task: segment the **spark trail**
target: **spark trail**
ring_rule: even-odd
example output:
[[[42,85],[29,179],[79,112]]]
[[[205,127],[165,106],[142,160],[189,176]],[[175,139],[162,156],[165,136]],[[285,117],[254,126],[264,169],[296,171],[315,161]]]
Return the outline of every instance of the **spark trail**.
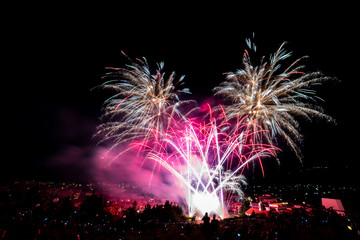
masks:
[[[251,162],[269,156],[274,156],[275,152],[275,147],[268,145],[252,143],[248,141],[255,132],[250,129],[245,129],[237,134],[228,135],[227,131],[230,125],[223,122],[218,124],[215,118],[211,118],[208,123],[203,122],[199,123],[190,120],[180,129],[174,129],[161,137],[161,141],[156,142],[156,147],[151,149],[147,157],[168,170],[177,181],[182,192],[186,203],[189,216],[196,214],[201,216],[208,212],[209,214],[215,213],[222,218],[227,216],[227,204],[229,200],[227,193],[235,192],[240,195],[242,194],[241,185],[246,183],[242,173],[246,165]]]
[[[134,140],[149,140],[150,137],[158,137],[150,133],[154,130],[158,133],[166,132],[169,127],[175,121],[180,121],[184,119],[186,115],[179,110],[182,105],[195,102],[191,100],[180,100],[179,94],[190,94],[189,88],[180,88],[184,75],[175,81],[175,72],[172,72],[166,79],[164,70],[164,62],[157,63],[157,69],[155,74],[151,73],[149,66],[145,58],[132,61],[128,59],[131,63],[127,68],[106,68],[112,70],[103,77],[108,80],[99,87],[114,92],[114,95],[104,102],[104,108],[102,117],[103,123],[99,126],[96,135],[102,136],[102,141],[112,140],[115,147],[125,142],[129,143]]]
[[[281,67],[281,62],[290,57],[291,53],[286,51],[283,43],[267,62],[262,58],[259,65],[255,65],[249,53],[246,49],[242,61],[243,67],[235,72],[226,73],[226,80],[217,87],[214,88],[215,95],[219,95],[230,102],[224,106],[227,120],[246,118],[250,126],[258,133],[253,140],[259,142],[266,142],[272,145],[276,145],[276,136],[281,136],[288,144],[301,161],[301,154],[297,144],[301,139],[301,135],[298,130],[299,124],[295,117],[303,118],[310,120],[315,117],[323,118],[332,122],[332,118],[325,114],[319,106],[309,103],[309,101],[315,103],[316,100],[322,100],[311,87],[318,85],[330,79],[319,72],[314,72],[308,73],[302,72],[304,66],[299,64],[304,57],[299,58],[293,62],[286,68]],[[247,43],[250,49],[256,51],[256,46],[251,41],[247,39]],[[262,129],[267,131],[260,131]]]
[[[164,64],[161,62],[153,75],[145,58],[137,60],[125,68],[108,68],[113,70],[105,76],[106,82],[100,87],[115,92],[104,104],[103,122],[99,127],[96,135],[102,137],[102,142],[112,141],[110,149],[124,149],[115,158],[121,158],[122,154],[130,149],[138,149],[138,156],[154,164],[151,178],[156,173],[156,166],[163,168],[172,180],[173,187],[180,191],[181,200],[185,205],[189,216],[215,213],[221,217],[226,217],[228,202],[232,193],[242,194],[242,185],[246,184],[243,172],[248,164],[258,161],[262,167],[262,160],[267,157],[275,156],[280,149],[276,147],[276,136],[281,136],[301,160],[301,154],[296,142],[300,141],[299,124],[295,117],[299,117],[311,120],[314,116],[331,120],[319,107],[309,103],[320,99],[312,87],[330,79],[318,72],[303,73],[304,66],[298,65],[304,57],[296,60],[284,69],[280,63],[291,56],[284,48],[284,44],[266,61],[262,58],[259,65],[254,64],[248,51],[245,50],[242,69],[227,73],[226,80],[214,89],[216,95],[222,96],[229,103],[212,108],[208,105],[205,115],[207,119],[197,116],[200,121],[189,118],[189,114],[199,108],[192,107],[190,111],[184,111],[184,105],[196,102],[191,100],[181,100],[179,95],[191,92],[186,88],[180,89],[183,77],[176,81],[174,71],[166,78],[163,70]],[[248,47],[256,52],[256,46],[247,40]]]

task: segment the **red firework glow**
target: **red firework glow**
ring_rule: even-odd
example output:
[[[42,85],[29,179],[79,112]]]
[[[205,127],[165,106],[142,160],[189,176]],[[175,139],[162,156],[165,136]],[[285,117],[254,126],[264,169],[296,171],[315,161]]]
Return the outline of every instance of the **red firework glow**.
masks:
[[[241,185],[246,183],[242,174],[245,167],[251,162],[267,156],[274,156],[276,148],[272,146],[264,144],[256,143],[252,141],[253,135],[259,133],[251,131],[255,128],[250,128],[240,120],[234,127],[224,120],[219,123],[212,116],[210,107],[209,121],[199,123],[193,120],[189,120],[179,126],[175,126],[169,131],[153,142],[144,148],[148,150],[146,157],[167,170],[175,180],[176,186],[182,194],[183,202],[186,202],[188,215],[191,216],[195,214],[199,215],[215,213],[221,217],[227,216],[227,204],[230,198],[233,193],[242,194]]]
[[[245,123],[240,119],[234,125],[225,120],[213,117],[212,109],[208,106],[208,121],[201,121],[188,119],[172,125],[167,132],[159,132],[156,128],[151,131],[154,136],[140,141],[133,142],[118,155],[111,157],[108,164],[117,166],[123,159],[128,158],[126,166],[120,167],[124,171],[130,170],[128,166],[135,165],[134,169],[143,167],[152,171],[136,170],[143,177],[138,181],[150,182],[149,187],[155,193],[162,191],[168,193],[170,197],[185,205],[185,210],[189,216],[203,216],[207,211],[210,215],[214,213],[223,218],[228,216],[227,209],[232,194],[242,195],[241,186],[247,184],[243,172],[246,166],[251,162],[270,156],[274,156],[277,149],[273,146],[254,142],[253,136],[260,133],[254,131],[249,122]],[[159,179],[166,177],[169,187],[159,186]]]

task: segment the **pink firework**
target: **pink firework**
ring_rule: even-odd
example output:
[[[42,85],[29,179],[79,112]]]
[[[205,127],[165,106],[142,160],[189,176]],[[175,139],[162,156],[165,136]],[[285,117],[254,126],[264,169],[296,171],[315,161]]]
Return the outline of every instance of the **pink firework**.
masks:
[[[230,194],[235,193],[242,195],[241,188],[242,184],[246,184],[245,178],[242,174],[245,166],[255,160],[269,156],[274,156],[275,152],[275,147],[269,145],[259,144],[249,141],[256,132],[252,132],[246,127],[241,127],[241,120],[237,126],[237,131],[231,135],[227,133],[232,126],[226,122],[218,123],[211,113],[208,122],[199,122],[188,120],[183,126],[174,126],[172,130],[162,135],[159,141],[153,142],[148,147],[149,151],[147,155],[147,159],[151,160],[163,167],[171,174],[182,194],[184,202],[186,202],[188,215],[190,216],[197,215],[202,216],[207,212],[210,214],[214,213],[218,215],[222,218],[227,216],[227,206]]]
[[[210,106],[200,107],[200,114],[204,114],[209,119],[200,121],[188,118],[197,108],[188,104],[196,101],[181,99],[182,95],[191,93],[188,89],[181,87],[183,76],[176,80],[174,72],[165,76],[163,63],[159,63],[156,72],[151,72],[146,59],[138,59],[125,69],[115,68],[104,77],[108,80],[100,87],[113,91],[114,95],[104,102],[103,122],[99,127],[96,136],[102,136],[101,142],[113,141],[109,151],[116,149],[119,153],[108,162],[107,166],[116,165],[114,159],[121,163],[119,169],[124,172],[135,162],[141,162],[137,169],[152,169],[151,175],[135,178],[148,180],[161,179],[164,172],[171,178],[170,184],[174,192],[181,192],[181,202],[186,204],[188,216],[216,213],[222,218],[227,216],[227,205],[232,193],[242,194],[241,186],[246,183],[243,172],[248,164],[255,161],[260,163],[263,173],[262,160],[266,157],[274,157],[279,149],[272,145],[277,144],[276,137],[280,135],[301,160],[300,151],[295,143],[299,141],[298,123],[295,117],[301,117],[309,120],[316,117],[332,120],[313,102],[319,98],[311,87],[331,79],[318,72],[306,73],[299,71],[304,67],[298,65],[302,57],[283,69],[280,63],[292,55],[283,49],[283,43],[267,62],[262,58],[259,65],[255,65],[246,50],[243,59],[243,68],[236,71],[227,73],[227,79],[214,89],[216,95],[221,96],[227,101],[225,105],[215,107],[215,116]],[[256,46],[247,40],[250,49],[256,50]],[[134,149],[136,153],[131,157],[125,157],[125,153],[131,154]]]

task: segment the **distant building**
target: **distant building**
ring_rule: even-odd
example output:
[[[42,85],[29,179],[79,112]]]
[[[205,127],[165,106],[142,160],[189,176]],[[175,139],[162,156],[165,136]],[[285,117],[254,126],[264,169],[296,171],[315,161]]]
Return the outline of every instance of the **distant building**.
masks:
[[[268,215],[268,211],[260,211],[259,209],[255,208],[249,208],[245,213],[245,215],[250,216],[254,214],[254,215],[258,214],[262,214],[260,213],[267,215]]]
[[[345,215],[345,210],[342,203],[340,199],[322,198],[322,204],[326,209],[330,209],[331,208],[339,214],[343,216]]]
[[[274,197],[273,197],[269,194],[265,194],[261,196],[258,196],[259,201],[260,201],[265,204],[274,203],[274,202],[278,202],[278,200]]]

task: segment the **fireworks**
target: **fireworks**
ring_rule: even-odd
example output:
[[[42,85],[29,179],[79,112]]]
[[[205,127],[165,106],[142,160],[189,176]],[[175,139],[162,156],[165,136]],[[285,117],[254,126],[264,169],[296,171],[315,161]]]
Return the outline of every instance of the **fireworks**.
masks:
[[[181,105],[189,103],[193,101],[182,101],[178,96],[182,93],[190,94],[189,89],[185,88],[179,89],[182,83],[184,76],[175,81],[175,72],[173,72],[166,78],[163,70],[164,62],[159,63],[155,74],[151,73],[149,66],[145,58],[142,60],[138,59],[134,62],[130,65],[126,69],[122,68],[107,68],[113,70],[104,77],[108,80],[101,87],[105,89],[109,89],[116,93],[105,102],[104,113],[102,117],[104,123],[100,125],[97,135],[104,134],[103,141],[111,139],[115,142],[115,146],[126,141],[127,142],[137,139],[147,139],[154,134],[149,134],[155,130],[159,133],[166,132],[173,121],[178,121],[186,117],[180,110]]]
[[[225,81],[214,89],[216,95],[223,96],[228,104],[217,106],[214,113],[211,106],[206,107],[206,121],[204,117],[193,119],[189,118],[189,113],[195,110],[184,112],[182,107],[195,101],[179,99],[181,93],[190,93],[188,89],[180,89],[183,77],[176,81],[174,72],[166,78],[163,71],[164,63],[159,63],[155,74],[151,73],[147,61],[138,59],[125,69],[121,68],[108,68],[113,70],[104,77],[109,80],[103,84],[102,88],[109,89],[116,93],[106,101],[102,118],[103,122],[99,127],[98,135],[103,135],[102,141],[113,140],[111,149],[124,143],[127,149],[138,146],[145,160],[154,162],[152,176],[157,173],[155,169],[159,166],[166,171],[173,180],[172,185],[181,192],[181,202],[185,203],[189,216],[215,213],[222,217],[227,215],[227,205],[232,194],[242,195],[242,186],[246,184],[243,174],[245,168],[250,162],[259,161],[270,156],[276,156],[277,149],[275,136],[281,135],[300,159],[300,151],[296,144],[300,139],[296,117],[308,119],[318,117],[332,120],[320,108],[309,103],[319,98],[311,87],[330,79],[317,72],[308,73],[302,72],[303,66],[298,64],[304,58],[299,58],[284,69],[279,65],[282,61],[290,57],[291,53],[285,52],[283,43],[267,62],[262,58],[259,65],[255,65],[246,50],[243,59],[243,69],[228,73]],[[256,50],[256,46],[247,40],[250,49]]]
[[[280,47],[270,58],[268,62],[264,62],[264,56],[258,66],[254,65],[247,50],[245,50],[243,61],[243,68],[236,71],[227,73],[226,80],[214,89],[216,95],[220,95],[230,102],[229,104],[224,106],[226,116],[228,120],[246,117],[250,127],[266,131],[259,131],[254,141],[259,142],[266,142],[272,145],[276,145],[276,140],[275,136],[280,135],[288,144],[301,160],[300,151],[296,143],[301,140],[301,136],[298,130],[299,125],[295,117],[299,117],[311,120],[314,116],[331,120],[331,118],[323,113],[322,109],[303,100],[314,101],[321,98],[316,96],[315,90],[309,88],[315,85],[318,85],[330,79],[319,72],[307,73],[300,71],[305,67],[297,64],[305,57],[297,59],[286,68],[282,70],[280,63],[292,55],[284,49],[284,42]],[[256,46],[247,39],[248,48],[256,50]]]
[[[160,142],[155,143],[159,146],[151,149],[148,158],[159,164],[170,172],[180,185],[188,210],[190,217],[196,213],[203,215],[207,212],[216,214],[223,218],[227,214],[226,205],[232,193],[242,195],[241,185],[246,183],[242,173],[246,165],[250,162],[268,156],[273,156],[275,150],[272,146],[261,144],[247,143],[252,134],[251,130],[245,130],[238,134],[227,135],[226,130],[230,127],[228,123],[217,124],[215,119],[211,118],[209,123],[197,123],[193,121],[189,121],[179,129],[175,129],[162,137]]]

